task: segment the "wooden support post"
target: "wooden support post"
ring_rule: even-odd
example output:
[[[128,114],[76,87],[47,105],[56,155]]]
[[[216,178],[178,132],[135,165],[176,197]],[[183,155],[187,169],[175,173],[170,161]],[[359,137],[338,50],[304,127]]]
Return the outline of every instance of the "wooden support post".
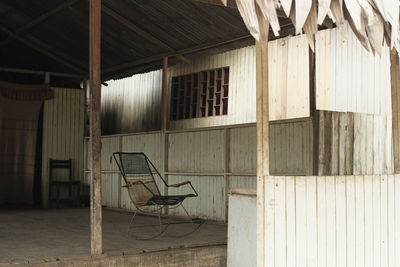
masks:
[[[164,57],[163,60],[162,86],[162,100],[161,123],[161,173],[167,183],[168,183],[168,176],[167,172],[168,168],[168,134],[166,133],[167,127],[167,93],[168,85],[167,87],[168,77],[168,57]],[[164,187],[164,194],[168,196],[168,187]],[[166,207],[164,211],[165,214],[168,214],[168,207]]]
[[[91,95],[90,133],[91,141],[91,155],[92,159],[91,178],[90,190],[91,224],[91,255],[102,254],[102,217],[101,194],[101,127],[100,122],[101,80],[101,64],[100,60],[101,52],[101,0],[90,0],[90,12],[89,21],[90,25],[89,48],[89,57],[90,79],[89,83]]]
[[[394,169],[395,173],[400,173],[400,75],[399,60],[399,56],[395,50],[392,50],[391,55],[391,84],[392,106],[392,131],[393,139]]]
[[[265,266],[266,258],[265,240],[267,232],[266,233],[267,222],[266,224],[265,189],[266,184],[269,174],[269,109],[268,86],[268,37],[264,38],[259,41],[256,41],[256,111],[257,143],[257,266],[261,267]],[[264,34],[268,32],[269,25],[260,23],[260,29]]]
[[[168,68],[168,57],[164,57],[163,60],[163,65],[162,84],[162,128],[161,126],[162,131],[166,131],[167,125],[167,82],[168,76],[167,78],[168,72],[167,74]]]
[[[44,82],[45,84],[50,85],[50,72],[45,72],[45,77]]]

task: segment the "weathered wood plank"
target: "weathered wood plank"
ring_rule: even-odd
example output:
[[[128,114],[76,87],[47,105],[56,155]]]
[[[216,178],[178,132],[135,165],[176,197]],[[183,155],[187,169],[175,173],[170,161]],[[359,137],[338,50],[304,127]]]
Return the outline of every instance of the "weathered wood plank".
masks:
[[[101,194],[101,118],[100,114],[101,96],[101,65],[100,61],[101,51],[100,47],[101,23],[101,0],[90,0],[89,25],[90,36],[89,41],[89,63],[90,89],[92,98],[91,119],[91,136],[92,158],[91,197],[91,255],[102,254],[102,217]]]
[[[306,217],[307,211],[307,197],[306,178],[301,176],[297,176],[295,181],[296,191],[295,197],[296,201],[296,218],[295,216],[296,222],[296,267],[307,267],[307,215]]]
[[[266,240],[265,236],[271,227],[271,222],[267,221],[266,217],[265,208],[266,203],[265,192],[266,179],[268,179],[269,173],[269,108],[268,85],[268,37],[263,41],[256,41],[256,110],[257,144],[257,266],[264,267],[266,263],[266,258],[270,263],[274,256],[273,243],[266,244]],[[261,31],[268,32],[269,24],[265,19],[260,25]]]
[[[317,191],[317,181],[318,177],[312,176],[306,176],[306,207],[307,229],[307,266],[317,266],[317,257],[318,259],[317,250]]]
[[[295,177],[291,176],[287,176],[286,179],[286,221],[287,219],[286,226],[286,242],[287,250],[286,248],[287,267],[296,267],[296,216],[295,218],[296,205],[295,194],[296,196],[295,181]]]
[[[275,238],[275,244],[274,248],[275,252],[274,259],[275,257],[275,266],[279,266],[286,267],[286,248],[287,244],[286,240],[286,226],[287,222],[286,217],[286,176],[275,176],[275,185],[273,185],[275,189],[275,222],[274,220],[275,229],[274,234]]]
[[[345,176],[336,176],[336,189],[335,191],[336,203],[336,258],[337,266],[346,266],[347,258],[347,239],[346,232],[347,228],[346,223],[346,180]]]
[[[360,267],[365,267],[365,210],[364,187],[364,176],[355,176],[355,265],[353,266]]]

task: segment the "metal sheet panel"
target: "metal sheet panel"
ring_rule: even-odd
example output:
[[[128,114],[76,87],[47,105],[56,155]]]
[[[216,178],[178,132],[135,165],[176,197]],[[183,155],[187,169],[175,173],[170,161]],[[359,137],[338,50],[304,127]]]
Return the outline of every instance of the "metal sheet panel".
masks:
[[[233,188],[247,188],[256,189],[257,185],[257,182],[255,174],[254,176],[230,176],[228,177],[229,181],[229,185],[230,189]]]
[[[390,52],[386,44],[382,50],[382,56],[374,55],[364,49],[352,31],[349,25],[346,24],[338,28],[320,31],[316,36],[316,89],[317,109],[323,110],[387,115],[391,115],[391,93],[390,70]]]
[[[112,154],[115,152],[119,152],[120,148],[121,137],[117,136],[109,137],[104,137],[104,135],[101,139],[101,167],[102,171],[118,171],[118,167],[114,161]]]
[[[186,132],[174,133],[170,133],[168,138],[169,142],[168,157],[168,172],[206,172],[224,172],[224,151],[225,143],[223,130],[208,130],[206,131]]]
[[[49,158],[58,159],[65,159],[72,158],[73,179],[79,180],[84,184],[84,94],[83,90],[60,88],[53,88],[55,96],[54,99],[45,101],[44,105],[43,126],[43,140],[42,163],[42,186],[43,206],[47,207],[48,201],[48,192],[49,187],[48,180],[49,169],[48,168]]]
[[[224,221],[226,217],[226,184],[223,176],[174,176],[170,175],[168,179],[171,184],[175,184],[189,180],[200,196],[193,198],[187,198],[183,203],[190,215],[206,219],[213,220]],[[191,193],[190,186],[183,186],[178,188],[169,188],[169,194],[184,194]],[[186,214],[181,207],[169,210],[169,214],[181,216],[186,216]]]
[[[101,176],[102,195],[101,198],[102,206],[117,208],[119,207],[119,193],[120,189],[119,184],[119,177],[118,173],[102,173]]]
[[[162,76],[162,70],[135,75],[126,79],[109,81],[107,86],[102,86],[102,95],[101,102],[102,108],[101,112],[102,120],[102,134],[113,134],[128,133],[158,130],[161,126],[161,116]]]
[[[229,158],[230,159],[229,166],[229,172],[244,173],[256,173],[256,126],[251,126],[249,127],[243,127],[230,129],[230,138],[229,142],[230,146],[229,153],[230,153]]]
[[[305,119],[307,120],[282,122],[270,125],[270,173],[277,175],[304,175],[312,173],[312,124],[311,119]]]

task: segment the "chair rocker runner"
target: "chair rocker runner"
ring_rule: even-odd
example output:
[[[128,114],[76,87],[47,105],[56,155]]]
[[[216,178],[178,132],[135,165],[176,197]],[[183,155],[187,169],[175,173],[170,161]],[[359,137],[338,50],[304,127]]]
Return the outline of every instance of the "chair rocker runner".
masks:
[[[190,181],[169,185],[166,182],[152,163],[144,153],[113,152],[113,157],[125,182],[125,187],[132,202],[136,207],[128,227],[128,234],[132,235],[134,238],[143,240],[157,237],[164,233],[174,237],[183,237],[197,230],[205,221],[197,218],[190,218],[189,214],[182,204],[185,199],[191,197],[197,197],[198,195]],[[156,182],[155,177],[159,178],[159,183],[168,188],[179,188],[188,184],[194,193],[178,195],[162,195]],[[165,207],[169,209],[174,209],[180,207],[184,210],[189,219],[172,221],[167,217],[161,215]],[[156,213],[158,217],[158,223],[155,225],[151,222],[140,225],[134,225],[135,218],[139,211],[142,215],[153,215]],[[180,227],[178,231],[166,232],[167,228],[172,225],[184,225],[188,225]],[[135,227],[135,234],[131,230]],[[146,209],[152,208],[150,212]]]

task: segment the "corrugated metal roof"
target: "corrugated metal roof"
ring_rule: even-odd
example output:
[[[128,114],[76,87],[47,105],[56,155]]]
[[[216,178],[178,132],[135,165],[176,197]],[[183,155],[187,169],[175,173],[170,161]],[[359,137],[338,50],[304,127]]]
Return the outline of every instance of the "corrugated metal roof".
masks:
[[[164,43],[172,49],[176,51],[218,43],[249,35],[247,30],[237,9],[208,4],[193,0],[171,0],[165,1],[143,0],[103,0],[102,4]],[[40,47],[87,72],[88,68],[88,43],[89,39],[88,18],[88,1],[78,0],[70,0],[72,4],[26,30],[20,33],[20,37],[33,44]],[[148,63],[144,59],[162,55],[170,52],[164,48],[157,46],[119,22],[103,11],[102,16],[102,69],[105,77],[137,67],[142,71],[146,69]],[[7,67],[62,72],[75,72],[72,69],[44,55],[15,39],[4,42],[9,36],[0,30],[0,67]],[[34,19],[64,3],[62,0],[43,0],[27,1],[1,0],[0,5],[0,26],[9,31],[14,32]],[[105,70],[121,64],[138,60],[125,69],[112,70],[108,74]],[[153,64],[147,68],[159,67],[160,59],[154,59]],[[0,73],[0,80],[4,73]],[[171,60],[172,65],[176,60]]]

